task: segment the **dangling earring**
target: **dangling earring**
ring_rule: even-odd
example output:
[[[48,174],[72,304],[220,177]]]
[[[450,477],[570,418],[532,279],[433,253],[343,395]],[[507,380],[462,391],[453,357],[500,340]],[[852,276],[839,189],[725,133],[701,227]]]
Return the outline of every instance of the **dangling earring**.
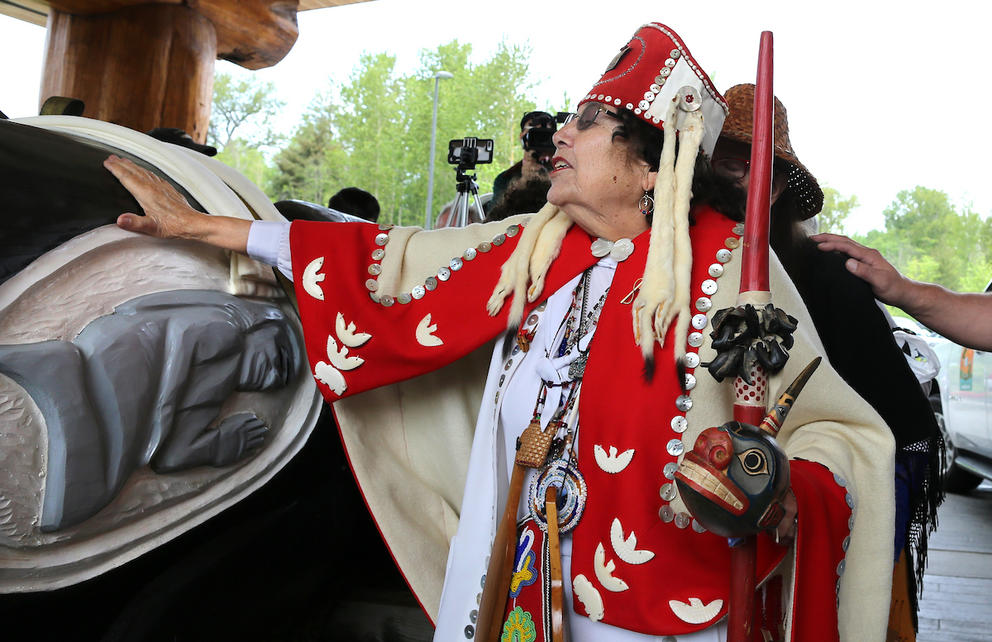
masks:
[[[646,190],[639,202],[639,208],[642,215],[647,216],[653,215],[654,207],[654,199]]]

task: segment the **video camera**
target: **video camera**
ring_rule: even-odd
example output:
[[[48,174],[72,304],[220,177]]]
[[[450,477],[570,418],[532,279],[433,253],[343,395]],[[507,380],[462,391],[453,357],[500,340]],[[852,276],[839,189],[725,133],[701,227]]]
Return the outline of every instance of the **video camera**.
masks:
[[[523,150],[530,151],[545,152],[549,153],[554,150],[555,146],[552,138],[557,129],[556,118],[547,112],[539,111],[526,113],[521,120],[521,130],[530,121],[531,127],[522,135]]]
[[[478,139],[474,137],[461,138],[449,141],[448,164],[457,165],[459,169],[473,169],[476,164],[487,164],[493,161],[494,140],[490,139]]]

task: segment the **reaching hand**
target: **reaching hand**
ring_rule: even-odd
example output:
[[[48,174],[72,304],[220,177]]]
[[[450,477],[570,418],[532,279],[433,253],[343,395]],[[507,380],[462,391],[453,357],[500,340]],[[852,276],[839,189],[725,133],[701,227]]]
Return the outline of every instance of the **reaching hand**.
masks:
[[[131,212],[121,214],[117,220],[117,225],[123,229],[160,238],[197,238],[196,228],[199,222],[205,215],[192,209],[184,197],[180,194],[166,181],[129,160],[112,155],[104,161],[104,165],[136,199],[145,213],[145,217]]]
[[[911,293],[909,280],[898,272],[877,250],[866,247],[845,236],[825,233],[812,236],[812,240],[818,243],[818,249],[825,251],[837,250],[850,256],[845,265],[848,270],[868,283],[871,287],[876,297],[885,303],[906,309],[908,305],[907,301]]]

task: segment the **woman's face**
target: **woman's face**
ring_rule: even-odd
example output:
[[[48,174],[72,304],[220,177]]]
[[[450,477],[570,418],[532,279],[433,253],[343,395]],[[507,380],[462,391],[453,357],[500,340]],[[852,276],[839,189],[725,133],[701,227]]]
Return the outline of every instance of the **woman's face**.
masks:
[[[656,173],[652,172],[648,163],[629,153],[626,138],[613,138],[614,131],[620,126],[620,122],[606,106],[596,103],[586,103],[580,114],[557,131],[553,138],[556,145],[550,176],[552,184],[547,196],[548,202],[558,206],[581,227],[590,234],[608,239],[632,238],[649,228],[644,215],[640,213],[639,202],[644,192],[653,189]]]

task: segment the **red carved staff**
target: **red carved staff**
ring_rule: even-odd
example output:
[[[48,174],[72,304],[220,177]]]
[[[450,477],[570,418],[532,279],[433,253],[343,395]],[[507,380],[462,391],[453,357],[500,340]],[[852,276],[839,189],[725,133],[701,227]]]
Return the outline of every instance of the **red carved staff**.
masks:
[[[737,302],[739,307],[750,304],[759,310],[771,302],[769,275],[769,229],[774,127],[773,80],[773,39],[771,31],[761,33],[754,101],[752,146],[742,253],[741,283]],[[731,590],[728,624],[728,642],[747,642],[751,639],[752,617],[754,611],[756,563],[756,536],[751,535],[737,540],[731,551]],[[741,375],[735,378],[734,420],[754,426],[760,425],[765,415],[768,381],[767,374],[758,362],[751,366],[751,385]]]

